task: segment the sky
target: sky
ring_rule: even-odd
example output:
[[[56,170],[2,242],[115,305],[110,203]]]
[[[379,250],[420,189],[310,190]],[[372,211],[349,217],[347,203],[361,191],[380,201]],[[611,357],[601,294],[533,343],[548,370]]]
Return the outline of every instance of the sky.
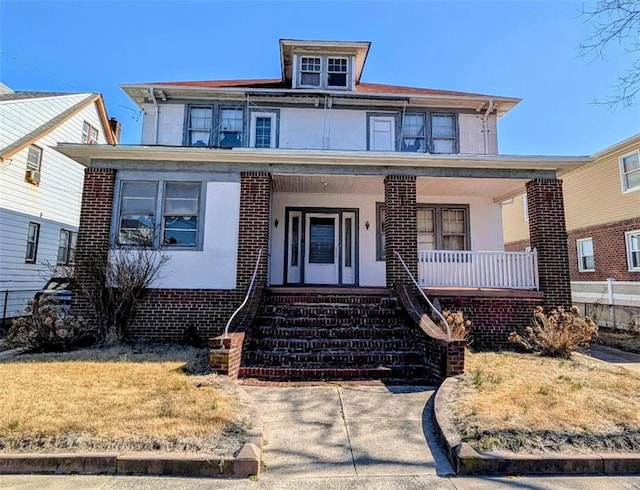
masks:
[[[166,81],[280,77],[279,38],[326,40],[372,41],[371,49],[363,72],[362,81],[462,91],[522,98],[522,102],[499,120],[499,153],[530,155],[588,155],[640,132],[640,100],[630,107],[616,110],[594,102],[612,94],[617,75],[630,62],[621,49],[613,49],[604,61],[580,58],[577,45],[592,29],[580,12],[584,3],[575,1],[389,1],[232,1],[57,1],[0,0],[0,81],[15,90],[102,92],[109,116],[118,118],[123,124],[122,143],[135,144],[140,142],[141,122],[137,108],[121,89],[119,84]]]

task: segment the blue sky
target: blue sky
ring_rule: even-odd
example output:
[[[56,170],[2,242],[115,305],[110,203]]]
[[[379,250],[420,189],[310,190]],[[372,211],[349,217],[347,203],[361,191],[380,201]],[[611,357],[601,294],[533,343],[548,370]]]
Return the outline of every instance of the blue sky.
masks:
[[[122,143],[139,143],[141,122],[135,120],[134,104],[119,87],[120,83],[231,78],[271,78],[280,76],[278,39],[369,40],[372,44],[362,81],[455,90],[520,97],[523,101],[499,121],[499,149],[506,154],[583,155],[597,151],[640,131],[640,104],[616,111],[592,101],[607,96],[626,62],[619,49],[604,60],[591,61],[578,57],[577,44],[591,29],[579,15],[582,2],[521,1],[487,2],[375,1],[279,2],[155,1],[127,2],[1,0],[0,5],[0,80],[15,90],[90,91],[103,93],[109,114],[120,119],[123,125]]]

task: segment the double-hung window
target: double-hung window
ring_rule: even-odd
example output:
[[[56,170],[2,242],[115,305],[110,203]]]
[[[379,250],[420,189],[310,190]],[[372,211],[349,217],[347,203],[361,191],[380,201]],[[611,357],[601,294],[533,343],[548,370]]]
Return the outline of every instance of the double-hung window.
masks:
[[[174,245],[188,247],[193,247],[197,246],[198,240],[198,221],[200,194],[201,183],[189,182],[166,182],[164,190],[163,221],[163,232],[162,245]]]
[[[117,245],[134,245],[154,248],[163,247],[184,247],[189,248],[198,246],[200,233],[201,194],[202,182],[123,181],[120,188],[120,198],[118,220]],[[159,221],[155,216],[160,216]]]
[[[41,170],[42,158],[43,150],[39,147],[34,145],[30,145],[28,149],[25,180],[30,183],[38,185],[41,179]]]
[[[302,56],[300,59],[300,85],[307,87],[319,87],[321,84],[321,63],[322,59],[319,57],[312,57]]]
[[[629,271],[640,271],[640,230],[633,230],[625,233],[625,238],[627,250],[627,255]]]
[[[594,250],[592,238],[585,238],[576,240],[578,260],[578,270],[581,272],[591,272],[595,270]]]
[[[39,237],[40,225],[37,223],[29,222],[28,228],[26,250],[25,262],[30,263],[34,263],[36,262]]]
[[[334,87],[345,88],[348,84],[348,58],[333,58],[329,57],[327,60],[327,87]]]
[[[211,140],[210,142],[213,117],[213,106],[191,106],[189,113],[188,131],[187,142],[188,146],[211,146]]]
[[[220,109],[219,138],[219,146],[229,148],[242,146],[243,120],[243,108],[232,108],[224,107]]]
[[[408,113],[403,115],[402,122],[402,129],[400,150],[406,152],[426,152],[446,154],[456,153],[457,150],[456,117],[454,113]]]
[[[417,250],[468,250],[470,245],[469,234],[469,205],[446,205],[418,204],[416,212],[417,236]],[[384,203],[377,203],[377,224],[377,260],[385,260],[385,210]]]
[[[403,118],[402,129],[401,151],[408,152],[426,152],[427,148],[426,141],[425,114],[405,114]]]
[[[75,257],[77,241],[77,233],[62,228],[60,231],[58,252],[57,257],[57,263],[67,265],[75,263]]]
[[[620,158],[620,163],[621,175],[623,191],[627,191],[640,189],[640,151],[636,151],[635,153]]]
[[[431,132],[433,153],[455,153],[455,141],[456,137],[455,128],[455,119],[453,114],[438,114],[431,114]]]
[[[98,130],[87,122],[83,122],[82,137],[82,143],[87,144],[94,144],[98,143]]]
[[[418,250],[467,250],[469,246],[469,239],[468,206],[462,205],[458,206],[438,205],[417,205],[417,220]]]

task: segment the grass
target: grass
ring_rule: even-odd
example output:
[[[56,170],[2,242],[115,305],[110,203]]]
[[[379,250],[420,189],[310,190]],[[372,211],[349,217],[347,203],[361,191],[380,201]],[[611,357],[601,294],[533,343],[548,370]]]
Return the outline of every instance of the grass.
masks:
[[[640,355],[640,330],[636,331],[629,330],[629,331],[607,329],[603,328],[600,328],[597,343],[603,345],[620,349],[628,352],[639,353]]]
[[[551,359],[530,354],[504,353],[466,353],[466,372],[452,394],[448,409],[463,440],[470,443],[475,449],[483,451],[516,451],[543,452],[640,451],[640,373],[584,359]]]
[[[2,382],[0,401],[0,451],[148,450],[204,452],[229,456],[239,449],[244,439],[247,416],[245,408],[231,383],[213,374],[200,374],[207,370],[207,350],[176,346],[149,346],[77,351],[68,354],[20,356],[0,363],[0,378]]]

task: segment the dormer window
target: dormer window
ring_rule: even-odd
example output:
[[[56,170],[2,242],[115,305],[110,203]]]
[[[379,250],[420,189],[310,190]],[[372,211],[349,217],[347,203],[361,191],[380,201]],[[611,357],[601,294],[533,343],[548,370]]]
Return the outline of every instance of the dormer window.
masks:
[[[301,57],[300,84],[302,86],[320,87],[321,65],[321,58],[317,57]]]
[[[351,82],[350,72],[352,63],[351,57],[319,56],[308,56],[300,55],[298,58],[298,64],[297,87],[306,88],[343,89],[351,89]]]

